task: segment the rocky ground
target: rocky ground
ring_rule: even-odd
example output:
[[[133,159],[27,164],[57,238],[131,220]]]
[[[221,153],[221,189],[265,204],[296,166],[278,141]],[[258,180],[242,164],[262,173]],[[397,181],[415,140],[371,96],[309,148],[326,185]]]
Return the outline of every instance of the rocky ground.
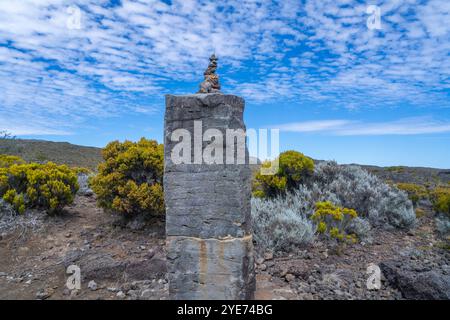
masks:
[[[75,203],[62,216],[48,217],[44,214],[34,213],[38,218],[30,225],[17,228],[12,232],[3,232],[0,237],[0,299],[167,299],[167,286],[164,245],[164,224],[154,222],[151,227],[145,227],[142,221],[136,221],[126,224],[96,207],[94,196],[77,196]],[[256,298],[263,299],[450,299],[450,253],[436,236],[432,217],[426,215],[419,220],[417,228],[410,232],[374,230],[373,242],[333,248],[323,242],[316,242],[314,246],[300,250],[294,254],[267,253],[257,258],[257,287]],[[69,290],[66,286],[67,277],[66,268],[70,265],[78,265],[81,270],[82,281],[80,290]],[[381,266],[381,289],[368,291],[366,284],[368,276],[367,267],[371,263]]]
[[[121,221],[97,208],[94,197],[78,196],[73,205],[67,209],[64,215],[55,217],[42,216],[41,223],[32,231],[28,231],[25,236],[22,227],[9,234],[2,234],[0,242],[0,299],[165,299],[167,295],[167,282],[165,278],[164,227],[161,223],[145,228],[139,221],[135,221],[127,226],[121,225]],[[81,289],[69,291],[66,287],[66,281],[70,275],[65,273],[68,265],[78,265],[81,270]]]
[[[259,288],[256,298],[315,299],[450,299],[450,252],[442,247],[442,242],[434,236],[432,218],[425,217],[420,219],[418,228],[412,232],[386,231],[374,231],[374,242],[351,245],[344,248],[331,248],[323,242],[318,242],[311,248],[299,251],[297,254],[285,255],[275,258],[270,253],[258,259],[258,268]],[[381,273],[381,288],[377,290],[369,290],[366,283],[369,276],[366,269],[371,263],[380,267]]]

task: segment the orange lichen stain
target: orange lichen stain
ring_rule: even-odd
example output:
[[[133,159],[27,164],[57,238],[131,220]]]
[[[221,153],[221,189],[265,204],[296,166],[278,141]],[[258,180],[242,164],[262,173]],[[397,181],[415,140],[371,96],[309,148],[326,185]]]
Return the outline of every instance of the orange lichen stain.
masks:
[[[225,257],[224,252],[225,248],[224,247],[225,243],[223,241],[219,241],[219,246],[218,259],[218,263],[220,268],[220,272],[225,273],[226,269],[224,263],[223,264]]]
[[[202,286],[206,283],[207,263],[208,262],[206,241],[202,240],[199,240],[199,244],[200,246],[199,250],[200,254],[199,255],[200,260],[199,263],[199,282]]]

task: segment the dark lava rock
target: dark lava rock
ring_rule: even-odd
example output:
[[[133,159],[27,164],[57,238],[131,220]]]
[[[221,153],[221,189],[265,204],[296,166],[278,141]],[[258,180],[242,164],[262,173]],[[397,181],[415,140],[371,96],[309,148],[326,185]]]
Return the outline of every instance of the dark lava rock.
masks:
[[[166,260],[155,257],[154,258],[131,262],[126,266],[125,272],[129,278],[137,280],[142,280],[158,278],[162,277],[167,273]]]
[[[82,278],[86,280],[119,280],[126,274],[128,279],[142,280],[149,279],[159,278],[167,272],[165,258],[159,254],[156,254],[150,259],[123,261],[115,259],[109,254],[101,252],[91,253],[79,250],[73,250],[66,255],[63,261],[65,268],[73,264],[79,266],[80,268]]]
[[[420,272],[413,271],[408,268],[408,266],[403,266],[396,262],[392,261],[380,263],[380,267],[389,283],[400,290],[404,298],[408,299],[425,300],[441,300],[450,299],[450,275],[445,274],[439,270]]]

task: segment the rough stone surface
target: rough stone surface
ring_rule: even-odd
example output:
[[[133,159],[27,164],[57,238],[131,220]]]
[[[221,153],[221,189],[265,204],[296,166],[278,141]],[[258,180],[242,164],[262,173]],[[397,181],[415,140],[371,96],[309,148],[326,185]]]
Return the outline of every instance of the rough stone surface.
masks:
[[[98,288],[98,287],[97,283],[93,280],[91,280],[88,284],[88,288],[93,291],[97,290]]]
[[[253,250],[251,234],[250,200],[251,194],[251,172],[248,162],[248,154],[245,144],[238,144],[236,139],[232,144],[235,155],[243,151],[245,163],[241,164],[233,163],[226,164],[226,129],[245,130],[243,121],[244,99],[233,95],[215,94],[197,94],[185,96],[166,95],[165,133],[165,161],[164,184],[165,191],[167,247],[168,253],[169,291],[171,299],[252,299],[255,286]],[[208,164],[196,162],[194,141],[191,148],[190,163],[175,164],[171,159],[172,150],[180,141],[171,141],[172,133],[178,129],[186,129],[194,140],[195,121],[201,121],[201,134],[210,129],[217,129],[223,134],[223,163]],[[207,145],[212,142],[202,142],[202,151]]]
[[[102,252],[92,253],[79,250],[74,250],[67,253],[63,260],[63,264],[65,268],[72,264],[78,265],[82,271],[81,274],[84,280],[89,280],[93,279],[100,280],[118,280],[124,277],[131,279],[138,280],[152,279],[164,276],[167,271],[166,262],[161,252],[145,259],[133,260],[129,261],[121,259],[115,259],[109,254]]]
[[[217,59],[214,53],[210,58],[210,62],[207,69],[205,70],[204,75],[204,81],[200,84],[200,88],[199,93],[205,93],[220,92],[219,76],[216,74],[218,57]]]
[[[54,291],[53,289],[49,288],[39,290],[36,294],[36,298],[39,300],[44,300],[49,298],[53,295]]]
[[[404,262],[388,261],[380,264],[382,270],[389,283],[398,288],[401,292],[404,298],[408,299],[423,300],[446,300],[450,299],[450,275],[443,274],[440,269],[423,271],[421,272],[416,270],[412,271],[405,267]]]
[[[125,271],[126,266],[126,262],[115,260],[111,255],[104,253],[89,254],[80,250],[74,250],[67,254],[63,261],[65,268],[72,264],[78,265],[82,271],[81,275],[83,279],[95,279],[99,280],[108,279],[114,279]]]
[[[255,284],[252,276],[254,260],[250,254],[252,247],[252,239],[250,235],[243,238],[232,238],[223,240],[213,239],[205,239],[178,236],[168,238],[167,242],[168,248],[168,263],[170,271],[169,276],[170,292],[175,294],[175,299],[252,299]]]
[[[128,264],[125,271],[128,276],[133,279],[139,280],[143,280],[150,279],[158,277],[162,277],[166,274],[167,270],[166,265],[166,261],[162,258],[156,257],[152,257],[154,258],[133,262]]]

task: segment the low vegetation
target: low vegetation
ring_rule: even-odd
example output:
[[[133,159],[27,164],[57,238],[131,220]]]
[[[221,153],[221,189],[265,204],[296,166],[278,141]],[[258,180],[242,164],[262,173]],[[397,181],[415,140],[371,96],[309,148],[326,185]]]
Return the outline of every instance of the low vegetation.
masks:
[[[341,166],[332,160],[331,162],[324,162],[317,165],[312,181],[309,185],[314,194],[318,194],[318,200],[323,201],[330,201],[336,205],[356,210],[360,216],[368,220],[373,226],[382,227],[409,228],[413,226],[415,222],[415,215],[412,203],[408,198],[406,193],[395,188],[387,184],[365,170],[358,166]]]
[[[8,168],[13,165],[16,164],[21,164],[25,163],[25,161],[19,157],[15,156],[7,155],[0,154],[0,168]]]
[[[262,164],[262,169],[267,169],[273,166],[275,162],[278,162],[278,169],[275,173],[270,175],[259,172],[256,174],[253,185],[253,196],[263,198],[263,197],[272,198],[286,194],[286,192],[292,191],[299,187],[300,184],[313,174],[314,167],[314,163],[312,159],[299,152],[293,151],[287,151],[280,154],[280,156],[273,162],[267,161]]]
[[[163,145],[153,140],[148,140],[144,138],[137,142],[126,141],[122,143],[117,141],[111,142],[102,150],[102,154],[104,161],[98,167],[98,174],[92,178],[90,184],[94,192],[96,193],[99,206],[105,209],[122,214],[126,217],[142,214],[154,216],[159,216],[163,215],[165,211],[164,206],[163,186],[162,182],[163,176]]]
[[[280,154],[278,160],[279,166],[274,175],[266,175],[256,172],[253,183],[252,213],[254,224],[254,236],[259,248],[289,251],[312,242],[317,238],[349,243],[369,240],[372,228],[391,228],[408,229],[414,226],[417,218],[425,216],[426,212],[419,204],[423,200],[430,200],[437,214],[436,228],[442,235],[448,235],[450,230],[450,186],[442,184],[438,186],[399,182],[388,184],[359,166],[339,165],[333,161],[314,164],[312,159],[296,151],[287,151]],[[46,154],[43,163],[30,163],[16,155],[0,155],[0,197],[2,201],[12,206],[16,212],[22,213],[28,208],[39,208],[51,213],[57,212],[72,202],[78,189],[77,176],[90,177],[89,184],[97,196],[98,205],[107,210],[129,217],[140,215],[161,217],[165,214],[163,187],[163,146],[155,141],[143,138],[137,142],[111,142],[101,152],[103,161],[96,167],[83,168],[78,161],[72,168],[46,161],[50,157]],[[388,171],[402,172],[404,167],[391,167]],[[273,162],[264,162],[261,167],[268,168]],[[12,148],[20,148],[20,143]],[[14,140],[4,139],[8,143]],[[59,149],[58,154],[65,153]]]
[[[447,216],[438,216],[436,219],[436,228],[439,234],[444,237],[446,238],[447,242],[450,242],[450,218]]]
[[[51,162],[43,164],[32,163],[28,163],[17,157],[0,155],[0,196],[6,202],[12,205],[16,212],[20,213],[24,213],[27,208],[38,208],[46,211],[50,214],[60,212],[64,206],[71,204],[78,189],[77,178],[75,171],[64,165],[57,165]]]
[[[390,172],[400,173],[404,171],[405,168],[402,166],[389,166],[391,167],[387,167],[384,169]]]
[[[310,209],[307,202],[303,202],[302,194],[295,192],[286,194],[286,197],[279,197],[269,200],[256,197],[252,199],[253,234],[259,250],[290,251],[302,246],[309,244],[313,241],[316,230],[314,223],[309,218],[308,213]]]
[[[372,227],[388,228],[402,228],[407,229],[414,226],[416,218],[412,203],[406,193],[383,182],[365,170],[357,166],[342,166],[333,161],[319,163],[312,174],[302,181],[298,188],[273,198],[268,197],[264,198],[252,199],[252,214],[255,231],[255,240],[262,243],[263,247],[273,246],[274,251],[278,247],[277,243],[285,243],[292,238],[292,234],[303,235],[289,245],[285,244],[283,248],[290,248],[313,241],[315,235],[320,235],[346,242],[367,241],[370,237],[370,231]],[[277,232],[277,242],[271,242],[272,229],[286,219],[287,215],[291,221],[296,221],[288,232]]]
[[[433,204],[434,209],[438,215],[436,221],[436,228],[440,235],[441,235],[447,239],[447,242],[450,241],[450,186],[439,186],[432,191],[430,196]]]
[[[64,164],[70,167],[80,167],[87,168],[94,171],[102,160],[101,152],[100,148],[81,146],[75,145],[65,142],[56,142],[37,140],[15,139],[0,139],[0,154],[17,156],[28,162],[42,163],[51,162],[59,164]]]
[[[429,197],[429,192],[427,188],[425,186],[412,183],[399,183],[395,186],[399,189],[407,193],[409,198],[413,203],[414,206],[416,206],[420,200],[425,199]]]
[[[440,186],[436,188],[431,192],[431,197],[434,208],[435,211],[442,214],[446,215],[450,217],[450,187],[444,186]]]
[[[353,219],[357,218],[357,213],[355,210],[336,206],[327,200],[326,202],[317,202],[315,211],[311,218],[317,225],[317,232],[320,234],[332,239],[343,242],[357,243],[357,238],[356,234],[347,232],[349,225]]]

